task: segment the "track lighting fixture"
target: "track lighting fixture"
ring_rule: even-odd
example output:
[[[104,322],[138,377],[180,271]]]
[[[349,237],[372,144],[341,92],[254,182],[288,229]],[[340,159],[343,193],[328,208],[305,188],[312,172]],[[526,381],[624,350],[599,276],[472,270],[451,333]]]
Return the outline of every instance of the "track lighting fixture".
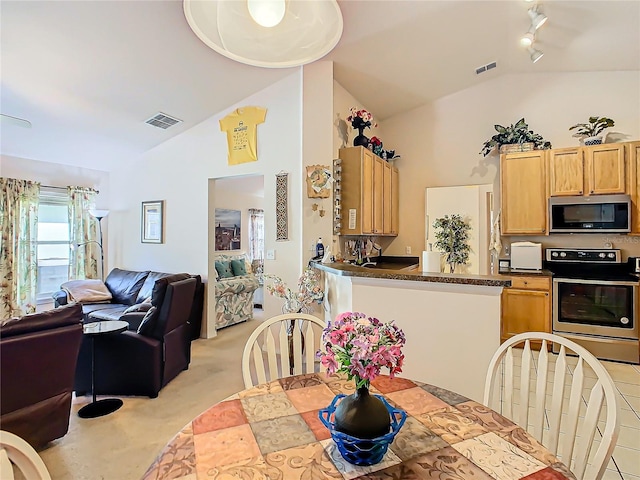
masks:
[[[543,57],[544,53],[541,51],[534,48],[530,46],[529,48],[528,46],[528,51],[530,55],[530,58],[533,63],[535,63]]]
[[[537,4],[528,10],[528,14],[531,19],[531,26],[536,30],[540,28],[547,20],[547,16],[539,11],[539,5]]]
[[[521,45],[526,47],[530,46],[534,43],[535,39],[535,29],[532,25],[529,30],[521,37],[520,41]]]

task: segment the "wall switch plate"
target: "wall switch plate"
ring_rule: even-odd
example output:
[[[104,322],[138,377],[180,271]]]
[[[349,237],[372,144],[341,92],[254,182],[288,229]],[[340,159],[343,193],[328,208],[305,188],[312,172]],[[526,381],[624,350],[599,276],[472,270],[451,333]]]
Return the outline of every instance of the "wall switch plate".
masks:
[[[412,252],[411,246],[406,246],[405,249],[405,253],[407,254],[411,254]]]
[[[266,259],[269,260],[275,260],[275,250],[271,249],[266,251]]]

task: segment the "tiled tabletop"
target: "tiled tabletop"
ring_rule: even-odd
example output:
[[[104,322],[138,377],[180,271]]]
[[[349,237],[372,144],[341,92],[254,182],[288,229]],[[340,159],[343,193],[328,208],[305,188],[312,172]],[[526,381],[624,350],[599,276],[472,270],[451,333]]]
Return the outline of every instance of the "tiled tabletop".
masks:
[[[330,479],[438,479],[461,478],[510,480],[525,478],[529,480],[576,478],[554,456],[517,425],[481,404],[444,389],[405,379],[380,376],[372,383],[371,392],[382,394],[392,405],[407,411],[407,419],[381,463],[366,467],[357,467],[343,460],[328,432],[318,419],[318,410],[327,407],[337,393],[353,394],[354,384],[341,377],[319,373],[284,378],[243,391],[211,407],[187,425],[170,441],[144,475],[144,480],[159,479],[224,479],[239,478],[249,480],[268,479],[297,480]]]

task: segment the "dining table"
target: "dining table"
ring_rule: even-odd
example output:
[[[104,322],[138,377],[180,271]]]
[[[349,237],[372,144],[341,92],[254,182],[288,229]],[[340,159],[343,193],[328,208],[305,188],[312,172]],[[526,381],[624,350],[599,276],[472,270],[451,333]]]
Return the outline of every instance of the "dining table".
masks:
[[[318,412],[328,406],[338,393],[351,394],[355,389],[354,382],[341,375],[329,375],[322,372],[282,378],[244,390],[213,405],[190,422],[168,442],[144,474],[143,480],[177,479],[190,480],[210,479],[275,480],[356,479],[438,479],[559,480],[576,478],[562,462],[518,425],[482,404],[443,388],[399,377],[379,376],[371,382],[370,393],[381,395],[393,406],[407,412],[406,420],[380,463],[368,466],[352,465],[343,459],[327,428],[320,421]]]

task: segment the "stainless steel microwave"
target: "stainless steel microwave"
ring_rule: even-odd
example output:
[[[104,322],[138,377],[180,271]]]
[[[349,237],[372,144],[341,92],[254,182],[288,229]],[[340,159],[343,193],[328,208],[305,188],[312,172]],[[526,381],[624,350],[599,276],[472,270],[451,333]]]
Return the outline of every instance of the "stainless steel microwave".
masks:
[[[549,211],[550,233],[625,233],[630,232],[631,222],[631,201],[629,195],[614,195],[572,196],[558,197],[550,197],[549,202]]]

